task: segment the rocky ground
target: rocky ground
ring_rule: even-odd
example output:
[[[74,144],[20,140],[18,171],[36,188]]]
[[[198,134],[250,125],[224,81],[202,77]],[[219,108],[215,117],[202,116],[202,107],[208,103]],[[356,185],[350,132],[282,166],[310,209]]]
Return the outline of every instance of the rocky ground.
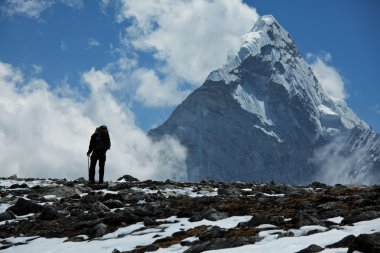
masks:
[[[117,238],[140,235],[140,240],[137,245],[130,244],[128,250],[116,247],[112,250],[98,252],[146,252],[155,251],[162,252],[166,249],[177,249],[177,252],[200,252],[238,247],[245,245],[261,245],[265,241],[299,237],[310,238],[318,234],[339,231],[350,231],[350,227],[363,221],[373,221],[372,224],[379,224],[380,212],[380,186],[341,185],[329,186],[319,183],[315,183],[305,186],[297,186],[271,183],[261,184],[232,183],[228,184],[210,181],[197,183],[188,183],[169,181],[140,181],[130,176],[124,176],[117,181],[99,185],[88,185],[84,178],[73,181],[54,179],[30,179],[4,178],[0,179],[0,250],[16,249],[21,246],[30,244],[38,238],[61,238],[65,243],[98,242],[112,237]],[[380,226],[361,234],[347,232],[347,236],[328,244],[320,239],[297,252],[380,252]],[[168,227],[178,225],[176,230]],[[15,238],[27,238],[22,240]]]

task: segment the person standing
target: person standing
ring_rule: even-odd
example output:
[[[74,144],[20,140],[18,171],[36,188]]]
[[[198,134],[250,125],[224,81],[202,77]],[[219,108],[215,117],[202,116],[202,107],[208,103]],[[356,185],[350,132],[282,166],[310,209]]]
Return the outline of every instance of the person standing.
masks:
[[[107,127],[103,125],[96,128],[95,133],[91,137],[89,147],[87,154],[88,157],[91,157],[91,161],[89,169],[89,183],[94,185],[95,181],[95,168],[98,160],[99,162],[99,184],[102,184],[104,181],[104,170],[106,159],[106,152],[110,149],[111,145],[110,139]]]

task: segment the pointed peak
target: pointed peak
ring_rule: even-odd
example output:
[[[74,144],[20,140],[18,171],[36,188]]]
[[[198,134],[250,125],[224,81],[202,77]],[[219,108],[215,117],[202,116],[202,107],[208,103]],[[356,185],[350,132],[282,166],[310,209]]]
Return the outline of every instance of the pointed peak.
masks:
[[[280,26],[280,25],[276,19],[271,15],[263,15],[265,16],[260,16],[256,22],[251,30],[251,32],[254,31],[271,30],[275,29],[279,31],[285,30]]]
[[[275,16],[269,15],[263,15],[265,16],[260,16],[256,23],[259,24],[268,25],[266,26],[271,26],[275,23],[277,23],[277,20],[273,17]]]

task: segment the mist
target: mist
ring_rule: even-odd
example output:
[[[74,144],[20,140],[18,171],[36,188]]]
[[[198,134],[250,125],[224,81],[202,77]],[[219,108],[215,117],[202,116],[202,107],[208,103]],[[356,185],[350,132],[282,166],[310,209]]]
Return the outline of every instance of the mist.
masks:
[[[82,74],[82,85],[90,89],[87,97],[80,97],[67,86],[64,94],[61,90],[51,90],[50,86],[42,79],[25,80],[22,72],[9,64],[0,61],[0,177],[7,177],[15,174],[19,177],[63,178],[74,179],[81,177],[88,178],[88,159],[86,154],[91,136],[98,125],[108,125],[112,145],[107,154],[107,159],[105,169],[105,180],[114,180],[123,175],[129,174],[140,179],[154,179],[158,180],[173,179],[179,180],[185,178],[186,172],[186,150],[175,138],[168,136],[159,142],[154,142],[147,137],[145,132],[138,127],[135,121],[133,112],[113,96],[111,91],[116,85],[112,75],[100,70],[92,69]]]
[[[347,141],[342,137],[338,137],[332,142],[316,150],[310,161],[313,164],[318,168],[315,177],[315,181],[323,182],[330,185],[339,184],[363,184],[368,185],[376,183],[375,179],[372,175],[372,166],[368,162],[368,151],[363,148],[359,148],[350,152],[347,152]]]

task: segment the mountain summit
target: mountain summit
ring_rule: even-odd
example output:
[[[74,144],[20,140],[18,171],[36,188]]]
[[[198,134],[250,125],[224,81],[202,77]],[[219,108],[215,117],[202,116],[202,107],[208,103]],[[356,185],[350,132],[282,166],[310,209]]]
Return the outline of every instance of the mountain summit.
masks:
[[[306,183],[317,180],[333,183],[339,181],[343,183],[377,183],[380,178],[380,135],[377,134],[351,110],[343,100],[329,96],[322,88],[309,65],[303,60],[291,37],[280,25],[273,16],[268,15],[259,18],[250,32],[243,36],[240,50],[221,68],[211,72],[202,86],[189,95],[174,111],[165,123],[149,132],[149,136],[158,139],[166,135],[175,136],[188,150],[187,164],[188,180],[195,181],[206,179],[221,181],[253,181],[260,182],[273,180],[278,182],[293,183]]]

